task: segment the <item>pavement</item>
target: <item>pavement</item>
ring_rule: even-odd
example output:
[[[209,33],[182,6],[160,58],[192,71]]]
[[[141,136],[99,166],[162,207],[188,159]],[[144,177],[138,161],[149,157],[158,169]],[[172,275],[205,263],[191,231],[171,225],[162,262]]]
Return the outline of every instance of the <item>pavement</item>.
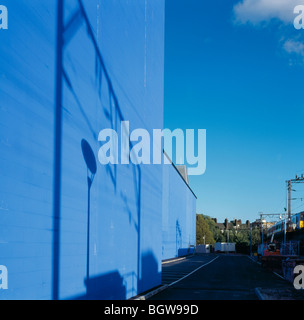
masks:
[[[195,255],[182,260],[169,262],[163,265],[162,282],[164,286],[162,291],[146,298],[149,300],[280,300],[284,299],[289,300],[303,300],[303,293],[294,289],[292,284],[274,273],[263,268],[257,263],[245,255],[225,254],[205,254],[203,255]]]

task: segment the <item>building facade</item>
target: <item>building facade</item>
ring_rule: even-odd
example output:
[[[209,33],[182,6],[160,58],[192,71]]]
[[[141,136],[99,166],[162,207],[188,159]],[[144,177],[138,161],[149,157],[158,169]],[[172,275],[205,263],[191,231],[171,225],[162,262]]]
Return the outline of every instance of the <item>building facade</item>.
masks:
[[[0,177],[0,265],[6,266],[8,273],[8,288],[0,292],[0,299],[126,299],[161,284],[161,262],[164,257],[173,256],[163,244],[162,231],[164,199],[163,186],[170,197],[167,207],[175,203],[175,198],[189,188],[182,182],[173,192],[167,190],[180,177],[171,166],[155,165],[101,165],[99,161],[99,131],[110,128],[122,136],[121,121],[129,121],[130,129],[143,128],[151,133],[154,128],[163,129],[164,57],[164,4],[163,0],[145,1],[85,1],[81,0],[11,1],[5,0],[1,3],[7,6],[9,15],[9,29],[1,32],[0,53],[1,66],[0,77]],[[193,205],[193,198],[187,195],[180,208],[175,207],[174,228],[179,224],[182,233],[179,248],[182,249],[195,238],[195,231],[182,216],[188,200]]]
[[[163,170],[163,191],[162,214],[162,259],[165,260],[174,258],[194,253],[195,252],[196,238],[196,196],[193,192],[188,184],[188,176],[183,169],[184,175],[182,175],[176,166],[173,164],[171,165],[164,165]]]

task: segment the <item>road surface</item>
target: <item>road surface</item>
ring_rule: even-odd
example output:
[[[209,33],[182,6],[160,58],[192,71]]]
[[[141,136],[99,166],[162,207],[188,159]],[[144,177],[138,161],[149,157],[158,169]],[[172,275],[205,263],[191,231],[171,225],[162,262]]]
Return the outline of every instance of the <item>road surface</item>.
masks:
[[[148,300],[257,300],[258,298],[255,292],[255,288],[291,288],[292,284],[288,283],[286,280],[282,279],[270,271],[263,269],[260,265],[253,261],[247,256],[238,255],[214,254],[208,254],[206,255],[196,256],[183,260],[163,265],[163,284],[170,285],[167,289],[152,297]]]

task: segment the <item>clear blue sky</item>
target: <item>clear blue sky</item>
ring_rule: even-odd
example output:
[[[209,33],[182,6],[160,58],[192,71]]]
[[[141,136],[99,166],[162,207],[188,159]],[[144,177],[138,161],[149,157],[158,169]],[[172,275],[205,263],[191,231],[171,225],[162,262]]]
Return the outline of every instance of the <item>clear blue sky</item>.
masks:
[[[165,92],[164,128],[207,129],[207,169],[204,175],[190,177],[190,184],[197,197],[197,212],[216,217],[220,220],[237,218],[255,220],[260,211],[266,213],[283,212],[285,206],[286,194],[285,181],[304,171],[304,30],[296,30],[293,26],[293,0],[286,0],[290,5],[290,12],[286,14],[286,4],[281,8],[273,8],[273,12],[265,12],[262,6],[252,13],[247,7],[253,0],[240,1],[214,0],[166,0]],[[304,210],[304,202],[298,199],[291,202],[296,212]],[[298,188],[297,197],[304,196],[304,187]],[[263,4],[266,0],[259,0],[258,2]],[[241,3],[237,10],[235,5]]]

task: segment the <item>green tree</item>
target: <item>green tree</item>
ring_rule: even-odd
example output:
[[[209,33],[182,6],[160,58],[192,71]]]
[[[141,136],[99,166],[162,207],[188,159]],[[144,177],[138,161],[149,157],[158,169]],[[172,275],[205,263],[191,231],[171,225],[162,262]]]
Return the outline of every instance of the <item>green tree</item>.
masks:
[[[212,218],[206,215],[202,215],[208,224],[211,232],[213,234],[214,242],[224,242],[225,240],[225,236],[221,231],[215,222]]]
[[[197,214],[196,217],[196,244],[210,244],[214,245],[215,241],[213,234],[210,229],[207,219],[205,219],[203,215],[199,214]]]
[[[215,242],[228,242],[228,236],[227,232],[229,232],[229,242],[236,243],[236,248],[237,252],[249,254],[250,250],[250,230],[247,228],[248,227],[236,230],[234,229],[229,231],[225,230],[223,234],[212,218],[206,215],[201,214],[197,214],[196,219],[196,244],[210,244],[214,245]],[[252,229],[252,251],[255,252],[257,251],[257,247],[261,240],[260,229]],[[205,237],[205,243],[204,240],[204,235]]]

